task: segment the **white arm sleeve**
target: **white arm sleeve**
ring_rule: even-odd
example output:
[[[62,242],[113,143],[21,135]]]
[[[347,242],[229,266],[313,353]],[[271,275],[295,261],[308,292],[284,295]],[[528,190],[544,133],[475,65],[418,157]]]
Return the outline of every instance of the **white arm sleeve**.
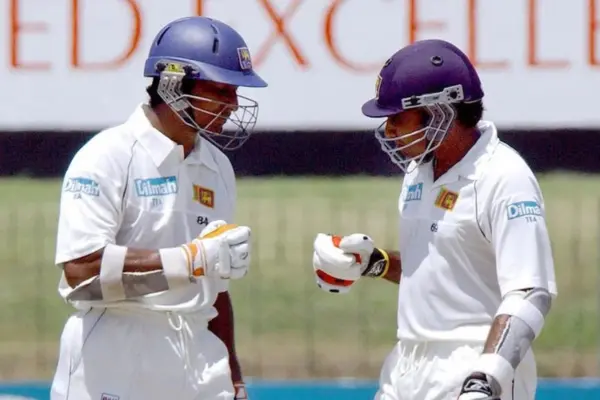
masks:
[[[122,171],[118,164],[105,151],[103,155],[95,154],[92,147],[88,144],[78,152],[72,161],[64,177],[60,202],[55,263],[59,264],[88,255],[114,242],[121,222],[122,206],[122,198],[126,177],[126,171]]]
[[[514,168],[501,175],[490,199],[487,215],[490,238],[496,258],[496,263],[498,282],[503,296],[512,291],[527,288],[543,288],[556,296],[557,290],[555,280],[554,266],[549,235],[547,229],[545,218],[545,206],[539,185],[533,173],[527,168]]]

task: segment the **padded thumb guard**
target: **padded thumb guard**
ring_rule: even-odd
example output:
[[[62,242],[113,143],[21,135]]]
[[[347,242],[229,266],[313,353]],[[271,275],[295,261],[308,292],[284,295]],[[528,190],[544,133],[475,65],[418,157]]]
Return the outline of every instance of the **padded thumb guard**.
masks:
[[[245,226],[241,226],[239,227],[234,227],[233,229],[226,231],[223,235],[226,242],[230,245],[237,245],[246,242],[250,242],[251,231],[249,227]]]
[[[356,263],[361,264],[368,261],[371,254],[374,250],[374,243],[372,239],[368,236],[360,233],[357,233],[342,237],[339,242],[338,246],[342,251],[346,253],[350,253],[354,254],[356,259]]]
[[[200,236],[202,238],[208,238],[215,237],[224,232],[235,227],[237,225],[230,225],[229,227],[225,220],[217,220],[211,222],[201,231]]]

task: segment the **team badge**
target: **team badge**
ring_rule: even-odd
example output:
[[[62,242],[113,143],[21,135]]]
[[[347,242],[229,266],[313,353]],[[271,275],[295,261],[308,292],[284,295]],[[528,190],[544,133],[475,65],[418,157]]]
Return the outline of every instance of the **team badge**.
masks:
[[[449,211],[452,211],[455,206],[459,196],[457,193],[450,191],[446,188],[442,188],[439,193],[435,201],[435,206]]]
[[[251,70],[252,68],[252,63],[250,53],[247,47],[242,47],[237,49],[238,57],[240,66],[242,70]]]
[[[376,80],[375,87],[375,98],[378,99],[379,97],[380,89],[382,81],[381,75],[378,75]]]
[[[210,208],[214,208],[214,191],[203,187],[198,185],[193,185],[193,200],[205,206]]]

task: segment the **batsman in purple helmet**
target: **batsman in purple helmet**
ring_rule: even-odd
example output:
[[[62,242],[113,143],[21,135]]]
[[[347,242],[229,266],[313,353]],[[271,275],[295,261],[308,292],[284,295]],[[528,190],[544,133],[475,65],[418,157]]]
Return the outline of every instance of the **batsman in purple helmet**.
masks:
[[[64,178],[57,235],[56,263],[63,270],[58,292],[78,311],[68,319],[62,334],[58,364],[51,390],[51,399],[104,400],[148,399],[209,400],[247,399],[247,395],[234,345],[233,311],[228,291],[229,280],[243,278],[249,270],[251,255],[250,228],[233,224],[236,200],[235,176],[231,163],[221,150],[236,150],[247,140],[256,121],[258,106],[256,102],[237,94],[238,87],[265,87],[266,83],[253,70],[250,53],[244,39],[231,26],[207,17],[190,17],[173,21],[160,30],[152,43],[144,69],[144,76],[152,80],[147,89],[149,101],[138,106],[129,119],[122,124],[100,132],[81,148],[71,162]]]
[[[399,285],[397,325],[397,344],[384,362],[377,400],[534,400],[537,382],[536,365],[530,346],[540,332],[557,292],[552,254],[545,219],[543,198],[536,178],[521,156],[499,139],[493,122],[482,121],[484,92],[477,73],[465,54],[452,44],[442,40],[422,40],[400,49],[385,63],[376,80],[376,96],[364,104],[362,110],[367,117],[385,119],[375,132],[382,148],[405,173],[398,203],[400,221],[398,250],[386,250],[376,247],[369,235],[358,233],[342,236],[318,234],[314,244],[313,262],[318,284],[324,290],[336,293],[348,291],[353,283],[361,277],[383,278]]]

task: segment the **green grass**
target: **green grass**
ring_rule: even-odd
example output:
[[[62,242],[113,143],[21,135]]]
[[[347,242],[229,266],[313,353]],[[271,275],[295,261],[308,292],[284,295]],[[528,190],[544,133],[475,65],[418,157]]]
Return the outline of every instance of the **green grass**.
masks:
[[[312,275],[311,258],[313,237],[318,232],[348,233],[358,231],[369,232],[382,247],[397,247],[397,197],[401,182],[397,179],[359,177],[328,179],[303,178],[243,179],[239,181],[238,222],[252,226],[255,245],[252,269],[249,276],[231,284],[236,313],[238,348],[246,373],[255,376],[282,377],[358,376],[376,378],[384,357],[394,344],[397,286],[381,281],[362,280],[348,295],[331,295],[317,289]],[[3,278],[0,282],[0,379],[21,378],[49,379],[54,367],[60,330],[71,309],[60,299],[56,290],[59,274],[53,264],[54,240],[60,182],[23,179],[1,179],[0,216],[0,266]],[[549,227],[553,242],[559,290],[559,296],[541,336],[535,345],[540,374],[548,376],[596,375],[598,371],[600,333],[598,304],[600,221],[600,177],[560,174],[540,178],[547,205]]]

